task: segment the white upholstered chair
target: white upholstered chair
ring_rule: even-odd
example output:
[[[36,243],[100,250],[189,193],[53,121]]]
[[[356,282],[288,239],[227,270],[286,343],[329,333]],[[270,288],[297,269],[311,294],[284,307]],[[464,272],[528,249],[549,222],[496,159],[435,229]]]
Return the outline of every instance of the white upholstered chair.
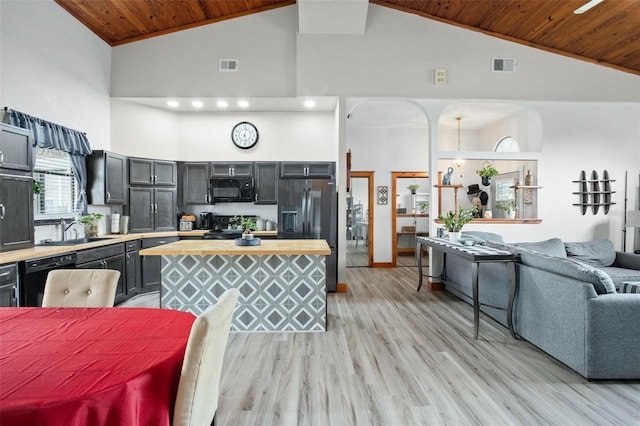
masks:
[[[49,272],[45,285],[42,307],[113,307],[114,303],[116,290],[120,274],[118,270],[98,269],[57,269]]]
[[[215,423],[214,417],[218,406],[219,391],[223,360],[230,329],[233,312],[239,295],[239,290],[232,288],[223,293],[216,304],[199,316],[193,324],[189,337],[179,383],[173,419],[173,426],[203,426]]]

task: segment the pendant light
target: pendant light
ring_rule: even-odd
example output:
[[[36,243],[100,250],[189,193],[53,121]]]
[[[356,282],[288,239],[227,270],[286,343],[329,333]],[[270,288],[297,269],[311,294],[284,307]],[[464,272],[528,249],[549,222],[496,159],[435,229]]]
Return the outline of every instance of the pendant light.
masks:
[[[460,155],[461,133],[461,120],[462,118],[463,117],[459,116],[455,118],[457,121],[457,149],[458,155]],[[458,157],[453,162],[454,165],[459,168],[464,165],[465,161],[462,158]]]

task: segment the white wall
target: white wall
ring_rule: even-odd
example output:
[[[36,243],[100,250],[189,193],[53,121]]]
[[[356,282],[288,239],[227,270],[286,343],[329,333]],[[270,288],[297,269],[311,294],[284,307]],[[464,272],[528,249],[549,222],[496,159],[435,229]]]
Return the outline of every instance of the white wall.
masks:
[[[0,49],[1,53],[0,74],[0,106],[4,106],[87,133],[92,148],[110,148],[109,103],[109,91],[111,60],[111,48],[53,1],[31,1],[1,0],[0,5]]]
[[[370,3],[365,34],[345,36],[335,35],[299,34],[297,52],[298,94],[364,96],[454,99],[481,99],[605,101],[638,101],[640,93],[629,88],[638,88],[638,76],[539,50]],[[495,73],[491,71],[492,57],[517,58],[517,73]],[[443,87],[433,84],[433,71],[437,68],[447,69],[448,81]]]
[[[286,97],[295,96],[296,82],[295,68],[296,48],[297,10],[294,5],[195,28],[119,46],[113,48],[112,97],[215,97],[219,96],[236,97],[248,96],[261,97]],[[238,72],[218,72],[218,59],[238,59]]]

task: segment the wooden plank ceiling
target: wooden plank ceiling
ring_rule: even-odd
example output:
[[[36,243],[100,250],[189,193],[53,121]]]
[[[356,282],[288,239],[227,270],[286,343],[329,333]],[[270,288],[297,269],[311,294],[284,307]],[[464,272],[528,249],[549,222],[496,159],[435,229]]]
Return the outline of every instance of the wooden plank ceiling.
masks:
[[[473,30],[497,37],[571,57],[596,63],[640,76],[640,0],[607,0],[581,15],[572,13],[587,0],[368,0],[373,3]],[[294,0],[54,0],[61,6],[110,45],[114,46],[189,28],[294,4]]]

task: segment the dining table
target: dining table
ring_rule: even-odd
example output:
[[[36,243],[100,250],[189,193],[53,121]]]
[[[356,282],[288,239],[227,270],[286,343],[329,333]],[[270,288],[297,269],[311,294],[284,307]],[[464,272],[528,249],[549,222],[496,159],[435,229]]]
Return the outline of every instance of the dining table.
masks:
[[[0,426],[49,425],[81,426],[90,425],[170,425],[184,356],[191,327],[196,317],[190,313],[167,309],[137,308],[0,308]]]

